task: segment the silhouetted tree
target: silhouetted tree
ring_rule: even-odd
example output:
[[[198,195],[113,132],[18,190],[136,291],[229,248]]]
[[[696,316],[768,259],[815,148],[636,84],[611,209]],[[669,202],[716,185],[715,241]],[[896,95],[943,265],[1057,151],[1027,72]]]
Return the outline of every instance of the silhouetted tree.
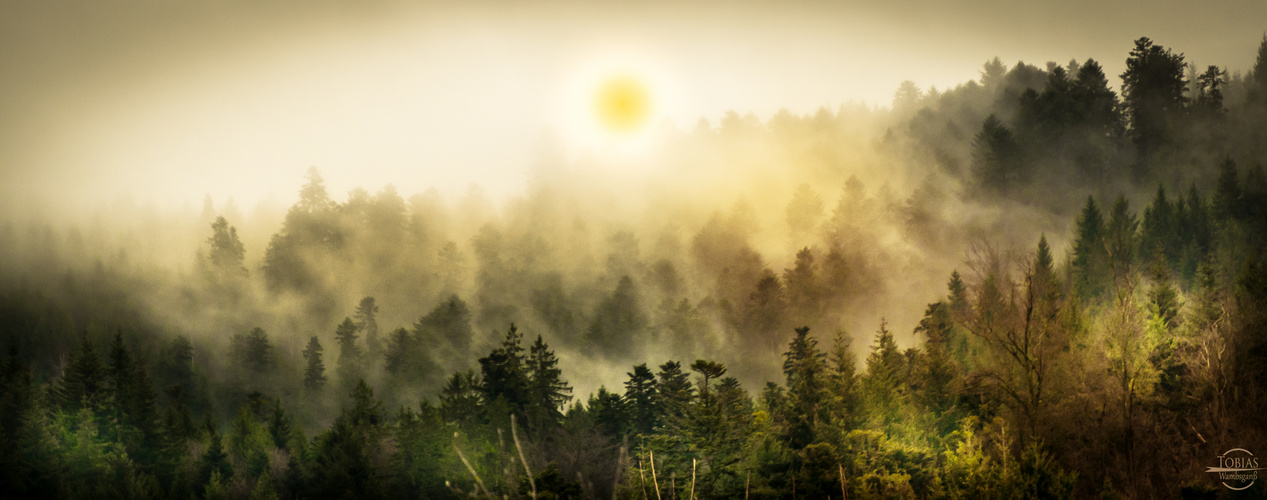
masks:
[[[345,318],[335,329],[335,339],[339,348],[338,371],[340,383],[344,387],[351,387],[356,381],[364,376],[364,352],[358,343],[357,326],[350,318]]]
[[[312,336],[309,341],[303,352],[303,356],[306,362],[306,366],[304,374],[304,387],[312,394],[320,394],[326,383],[325,368],[322,358],[323,348],[320,343],[317,336]]]
[[[634,366],[634,372],[627,373],[628,379],[625,383],[625,393],[623,399],[625,401],[631,424],[630,430],[634,433],[646,436],[650,435],[656,426],[657,409],[655,405],[656,395],[656,378],[645,363]]]
[[[974,174],[982,186],[995,191],[1002,190],[1023,179],[1021,151],[1011,131],[994,114],[990,114],[983,123],[980,131],[976,134],[972,146],[972,166]]]
[[[1147,164],[1163,145],[1174,138],[1175,121],[1184,108],[1185,100],[1184,92],[1187,84],[1184,75],[1185,62],[1183,54],[1176,54],[1145,37],[1135,41],[1135,46],[1126,61],[1126,70],[1121,76],[1123,80],[1123,100],[1130,119],[1130,134],[1142,164]]]
[[[491,402],[501,398],[516,411],[521,411],[529,402],[529,383],[525,370],[522,345],[522,335],[512,323],[503,342],[487,356],[479,359],[482,378],[481,390],[486,401]]]
[[[364,335],[366,347],[366,359],[370,365],[366,368],[373,370],[383,353],[383,346],[379,334],[376,316],[379,310],[373,297],[365,297],[359,303],[354,314],[358,332]]]
[[[231,340],[231,349],[234,358],[241,368],[255,374],[261,374],[270,370],[274,365],[274,358],[273,347],[268,338],[267,332],[261,328],[257,327],[244,334],[235,334]]]
[[[572,398],[572,387],[563,380],[561,371],[558,366],[558,360],[554,353],[544,341],[540,335],[530,349],[528,358],[524,361],[528,379],[531,407],[537,409],[549,423],[556,423],[563,417],[562,410]]]

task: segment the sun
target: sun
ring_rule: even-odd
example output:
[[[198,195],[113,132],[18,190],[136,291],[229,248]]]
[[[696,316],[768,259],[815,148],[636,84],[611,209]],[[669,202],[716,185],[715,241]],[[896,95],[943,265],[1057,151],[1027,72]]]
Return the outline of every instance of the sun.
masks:
[[[631,134],[639,131],[648,123],[653,105],[652,99],[646,84],[636,77],[629,75],[617,75],[603,80],[598,86],[594,94],[593,110],[598,121],[607,132],[618,134]]]

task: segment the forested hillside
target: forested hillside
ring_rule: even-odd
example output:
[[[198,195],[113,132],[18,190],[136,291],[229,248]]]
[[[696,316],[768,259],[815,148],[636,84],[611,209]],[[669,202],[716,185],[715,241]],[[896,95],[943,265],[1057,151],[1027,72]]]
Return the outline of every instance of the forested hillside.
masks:
[[[398,193],[393,186],[333,195],[316,167],[302,179],[297,203],[272,218],[208,200],[201,213],[161,213],[137,207],[112,207],[88,222],[6,220],[0,230],[0,497],[10,498],[1150,498],[1246,498],[1267,495],[1262,483],[1234,492],[1207,471],[1229,448],[1267,454],[1267,177],[1267,41],[1263,37],[1255,66],[1243,75],[1215,66],[1198,67],[1176,51],[1141,37],[1130,50],[1123,75],[1107,75],[1094,59],[1039,66],[988,61],[979,80],[941,91],[902,84],[890,109],[850,104],[803,117],[784,111],[766,119],[731,112],[718,123],[657,130],[654,153],[637,160],[612,160],[595,153],[568,160],[545,144],[523,196],[494,202],[475,187],[462,195]]]

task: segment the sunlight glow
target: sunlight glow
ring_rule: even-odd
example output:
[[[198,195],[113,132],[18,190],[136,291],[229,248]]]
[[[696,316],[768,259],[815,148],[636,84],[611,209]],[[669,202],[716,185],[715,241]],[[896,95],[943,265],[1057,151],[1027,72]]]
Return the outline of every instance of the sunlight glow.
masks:
[[[636,133],[647,124],[648,114],[653,105],[652,97],[640,80],[633,76],[621,75],[608,79],[599,86],[594,95],[594,111],[599,121],[608,131],[619,134]]]
[[[574,150],[587,150],[607,156],[629,156],[646,151],[653,141],[654,130],[674,109],[675,95],[668,72],[644,56],[615,51],[589,59],[588,63],[576,66],[560,94],[560,112],[568,145]]]

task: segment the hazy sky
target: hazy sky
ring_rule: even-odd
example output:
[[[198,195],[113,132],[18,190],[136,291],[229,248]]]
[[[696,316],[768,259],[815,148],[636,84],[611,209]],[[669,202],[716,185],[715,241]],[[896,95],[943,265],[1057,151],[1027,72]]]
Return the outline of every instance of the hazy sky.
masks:
[[[853,100],[886,106],[902,79],[943,88],[976,78],[982,62],[997,55],[1007,63],[1095,58],[1116,76],[1135,38],[1144,35],[1187,55],[1189,61],[1247,71],[1267,24],[1267,1],[1227,2],[1066,2],[866,0],[816,3],[764,2],[666,2],[462,2],[461,7],[413,2],[251,2],[195,1],[65,2],[1,0],[0,9],[0,207],[11,213],[30,203],[90,205],[125,193],[163,206],[198,205],[206,193],[219,202],[232,195],[244,207],[266,198],[289,205],[309,165],[321,168],[337,198],[356,185],[375,190],[390,182],[407,194],[433,187],[456,192],[477,181],[495,198],[521,190],[533,152],[548,128],[570,149],[602,147],[586,124],[585,94],[595,78],[609,71],[632,71],[649,81],[661,114],[688,131],[701,116],[715,124],[725,111],[753,112],[764,119],[782,107],[801,114]]]

